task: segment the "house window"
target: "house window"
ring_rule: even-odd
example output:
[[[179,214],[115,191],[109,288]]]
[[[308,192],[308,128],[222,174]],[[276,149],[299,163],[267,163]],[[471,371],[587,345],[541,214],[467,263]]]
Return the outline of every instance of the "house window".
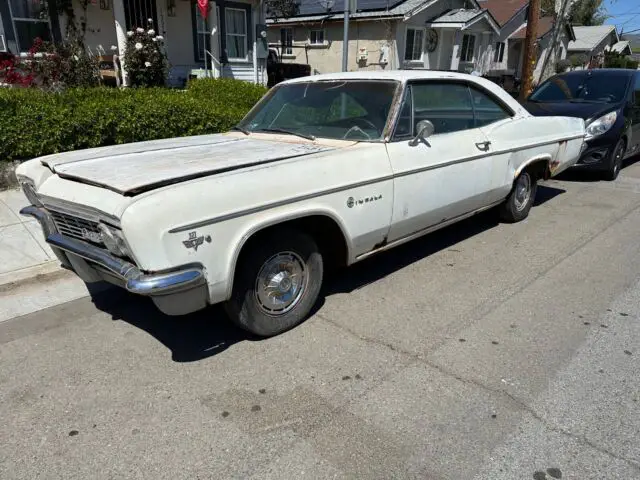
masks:
[[[230,60],[247,60],[247,11],[243,9],[225,8],[226,34],[226,45],[227,55]]]
[[[313,45],[324,45],[325,41],[324,34],[324,30],[311,30],[310,33],[310,44]]]
[[[461,62],[472,62],[474,57],[475,41],[475,35],[469,35],[465,34],[463,37],[460,59]]]
[[[407,28],[405,44],[405,55],[404,57],[405,61],[421,61],[422,59],[424,33],[423,29]]]
[[[210,50],[209,38],[209,34],[206,20],[202,16],[196,4],[194,4],[193,7],[195,11],[196,25],[196,46],[197,60],[204,62],[205,58],[205,49]]]
[[[287,27],[280,29],[281,45],[283,55],[293,55],[293,28]]]
[[[505,43],[503,42],[497,42],[495,47],[494,58],[494,62],[499,63],[503,62],[504,55]]]
[[[44,41],[51,41],[51,29],[48,12],[48,5],[46,0],[9,0],[9,6],[17,38],[19,49],[24,52],[31,48],[35,39],[40,38]]]

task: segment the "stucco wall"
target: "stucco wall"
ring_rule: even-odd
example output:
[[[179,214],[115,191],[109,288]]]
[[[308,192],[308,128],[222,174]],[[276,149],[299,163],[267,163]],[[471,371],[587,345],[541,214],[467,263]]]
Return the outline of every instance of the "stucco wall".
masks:
[[[282,62],[309,64],[314,74],[338,72],[342,70],[343,32],[342,22],[327,22],[293,26],[285,25],[278,25],[270,26],[268,33],[269,45],[280,53],[280,27],[293,27],[293,42],[292,55],[283,55]],[[384,21],[350,21],[349,36],[348,71],[355,71],[363,69],[373,70],[397,68],[397,59],[395,54],[394,35],[396,21],[388,20]],[[309,35],[311,30],[324,29],[325,44],[321,46],[309,44]],[[358,61],[358,52],[360,48],[366,49],[367,55],[366,61]],[[381,64],[380,57],[386,47],[387,51],[387,65]]]
[[[118,44],[117,43],[112,4],[108,10],[102,10],[98,2],[94,5],[88,3],[86,11],[86,20],[87,26],[85,36],[85,44],[90,51],[95,54],[111,54],[110,46]],[[76,18],[76,23],[80,24],[85,17],[85,12],[81,6],[79,0],[74,0],[74,10]],[[66,38],[66,33],[68,20],[66,15],[60,15],[60,28],[62,37]]]

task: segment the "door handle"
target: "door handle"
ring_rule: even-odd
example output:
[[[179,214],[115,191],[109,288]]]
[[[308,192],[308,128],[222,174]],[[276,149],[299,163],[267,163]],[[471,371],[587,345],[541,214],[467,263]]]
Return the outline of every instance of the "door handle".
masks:
[[[477,148],[481,150],[486,151],[488,150],[491,143],[490,141],[482,141],[484,142],[479,142],[475,144]]]

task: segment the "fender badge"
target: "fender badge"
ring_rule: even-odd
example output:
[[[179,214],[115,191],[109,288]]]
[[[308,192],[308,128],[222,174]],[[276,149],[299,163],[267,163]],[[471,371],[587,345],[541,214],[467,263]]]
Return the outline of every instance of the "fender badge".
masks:
[[[210,235],[204,236],[198,236],[196,231],[192,231],[194,232],[189,232],[189,238],[181,243],[188,249],[193,248],[197,252],[198,247],[202,245],[206,241],[207,243],[211,243],[212,239]]]

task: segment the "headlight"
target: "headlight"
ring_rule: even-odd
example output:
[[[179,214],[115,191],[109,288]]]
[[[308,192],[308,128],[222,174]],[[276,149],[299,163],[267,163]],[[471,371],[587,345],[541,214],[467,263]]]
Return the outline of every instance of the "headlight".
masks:
[[[109,226],[100,222],[99,227],[101,233],[102,241],[109,252],[117,256],[130,256],[124,237],[121,230]]]
[[[586,131],[585,138],[590,139],[603,134],[607,132],[615,124],[617,117],[617,112],[613,111],[597,119],[592,122],[587,126]]]

